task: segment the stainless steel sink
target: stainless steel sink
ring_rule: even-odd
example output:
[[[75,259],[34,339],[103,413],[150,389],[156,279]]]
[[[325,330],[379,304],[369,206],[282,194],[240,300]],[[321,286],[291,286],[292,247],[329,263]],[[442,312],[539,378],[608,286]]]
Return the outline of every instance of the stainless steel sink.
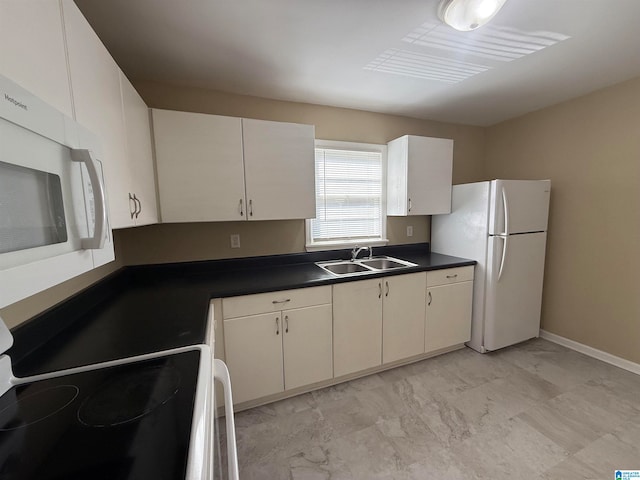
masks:
[[[345,276],[349,275],[353,276],[360,275],[364,275],[374,273],[379,273],[388,270],[416,266],[416,264],[402,260],[385,256],[380,257],[360,259],[354,261],[346,260],[339,260],[316,263],[319,267],[332,274],[338,276]]]
[[[413,266],[407,262],[401,262],[397,260],[388,258],[375,258],[373,259],[365,259],[360,261],[360,263],[369,267],[379,270],[383,270]]]
[[[340,275],[355,273],[364,272],[371,272],[371,270],[361,264],[349,261],[344,262],[336,263],[333,264],[323,265],[321,267],[333,274]]]

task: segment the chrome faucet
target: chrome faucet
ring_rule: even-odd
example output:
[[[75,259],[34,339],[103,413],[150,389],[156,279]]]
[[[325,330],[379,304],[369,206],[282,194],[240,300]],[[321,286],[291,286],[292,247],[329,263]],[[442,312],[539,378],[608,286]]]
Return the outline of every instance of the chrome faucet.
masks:
[[[351,261],[355,261],[356,260],[359,253],[364,250],[368,250],[369,254],[369,259],[373,258],[372,257],[372,247],[368,246],[364,247],[359,247],[356,245],[353,249],[351,253]]]

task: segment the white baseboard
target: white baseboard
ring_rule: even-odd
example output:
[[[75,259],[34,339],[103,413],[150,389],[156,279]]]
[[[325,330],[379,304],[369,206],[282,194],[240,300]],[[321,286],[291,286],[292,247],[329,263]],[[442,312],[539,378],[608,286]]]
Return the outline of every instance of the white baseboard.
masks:
[[[540,337],[547,340],[558,344],[579,352],[607,363],[634,373],[640,375],[640,364],[633,362],[592,347],[549,332],[541,329],[540,332]]]

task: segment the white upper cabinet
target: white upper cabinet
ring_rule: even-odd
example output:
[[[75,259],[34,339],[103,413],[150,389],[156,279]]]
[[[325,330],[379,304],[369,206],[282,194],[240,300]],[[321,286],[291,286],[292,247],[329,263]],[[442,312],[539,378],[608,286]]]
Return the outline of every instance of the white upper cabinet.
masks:
[[[316,214],[315,209],[315,172],[314,143],[315,131],[313,126],[306,125],[247,119],[243,119],[243,136],[246,190],[249,220],[291,219],[314,218]]]
[[[127,195],[131,194],[132,200],[130,219],[134,221],[136,226],[158,223],[158,212],[157,203],[149,111],[148,107],[125,75],[121,72],[121,85],[124,121],[126,133],[127,161],[122,170],[128,171],[129,183],[120,178],[122,185],[130,184]]]
[[[122,228],[157,222],[157,208],[155,196],[155,183],[148,112],[146,105],[126,78],[73,1],[63,0],[63,14],[68,56],[69,70],[76,120],[99,137],[102,143],[107,190],[112,228]]]
[[[244,173],[242,143],[242,120],[238,118],[173,111],[152,109],[161,215],[163,222],[230,221],[246,219]]]
[[[126,137],[123,119],[119,68],[75,4],[70,0],[63,0],[63,8],[70,74],[76,118],[78,122],[98,136],[102,143],[107,191],[109,202],[111,224],[113,228],[125,227],[133,224],[130,213],[130,203],[127,195],[130,190],[126,153]]]
[[[154,109],[152,114],[155,143],[161,216],[163,222],[259,220],[311,218],[315,216],[314,126]]]
[[[0,73],[70,117],[73,117],[70,87],[68,76],[61,14],[58,2],[49,0],[1,0],[0,5]]]
[[[452,170],[453,162],[453,140],[446,139],[406,135],[388,143],[387,210],[387,214],[393,216],[426,215],[450,213],[451,207]]]

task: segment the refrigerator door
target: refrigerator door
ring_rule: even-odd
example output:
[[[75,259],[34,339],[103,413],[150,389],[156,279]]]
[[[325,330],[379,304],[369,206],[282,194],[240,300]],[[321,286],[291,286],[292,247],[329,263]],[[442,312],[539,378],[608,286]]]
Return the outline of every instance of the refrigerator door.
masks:
[[[489,235],[509,234],[547,231],[550,190],[550,180],[493,180],[491,184]]]
[[[539,336],[546,239],[546,232],[499,237],[495,236],[489,237],[485,313],[484,344],[485,349],[491,351],[535,337]]]
[[[431,235],[431,248],[433,252],[472,259],[478,261],[475,270],[473,290],[472,328],[470,346],[479,351],[482,346],[484,323],[485,283],[485,273],[487,261],[487,243],[489,239],[487,232],[489,216],[489,205],[490,181],[453,186],[452,193],[452,213],[447,215],[436,215],[432,216]]]

